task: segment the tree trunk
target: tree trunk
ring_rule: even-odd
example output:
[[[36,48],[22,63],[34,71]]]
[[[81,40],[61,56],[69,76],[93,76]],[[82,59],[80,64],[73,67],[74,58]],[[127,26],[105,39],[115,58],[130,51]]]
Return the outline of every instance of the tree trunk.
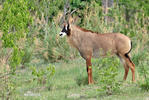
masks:
[[[108,9],[112,7],[113,7],[113,0],[102,0],[103,13],[105,14],[104,20],[106,24],[111,20],[111,18],[107,16],[108,12]]]

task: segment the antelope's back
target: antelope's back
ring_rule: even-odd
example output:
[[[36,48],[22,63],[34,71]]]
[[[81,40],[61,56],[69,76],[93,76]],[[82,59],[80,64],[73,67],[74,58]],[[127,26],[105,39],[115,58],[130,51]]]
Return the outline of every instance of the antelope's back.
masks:
[[[94,40],[92,41],[94,41],[93,46],[93,57],[106,56],[108,52],[109,53],[112,55],[115,54],[119,52],[124,53],[128,52],[131,48],[131,43],[130,39],[126,36],[120,33],[106,33],[104,34],[98,34],[98,36],[95,36]]]

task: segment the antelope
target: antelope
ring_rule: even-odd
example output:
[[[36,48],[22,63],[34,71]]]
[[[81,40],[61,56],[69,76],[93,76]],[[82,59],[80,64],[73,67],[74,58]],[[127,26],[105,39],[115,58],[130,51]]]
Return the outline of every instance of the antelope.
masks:
[[[92,67],[91,58],[94,57],[96,58],[102,56],[106,56],[107,52],[111,51],[110,52],[111,55],[116,55],[120,58],[120,62],[121,60],[125,70],[123,80],[126,80],[128,73],[130,67],[132,74],[132,81],[135,82],[135,65],[132,61],[130,57],[130,52],[132,48],[132,43],[129,37],[125,36],[124,34],[118,33],[108,33],[102,34],[94,32],[90,30],[85,29],[73,24],[73,20],[74,21],[72,17],[69,17],[69,19],[67,23],[64,23],[63,29],[62,30],[59,34],[60,38],[61,37],[67,36],[68,41],[70,44],[71,45],[78,50],[81,56],[86,60],[86,64],[88,76],[88,84],[90,84],[94,83],[92,76]]]

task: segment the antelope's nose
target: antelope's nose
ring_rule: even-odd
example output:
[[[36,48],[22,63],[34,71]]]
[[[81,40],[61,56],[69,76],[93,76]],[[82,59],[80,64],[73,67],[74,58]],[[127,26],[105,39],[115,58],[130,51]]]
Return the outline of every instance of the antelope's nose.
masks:
[[[62,36],[64,34],[60,33],[59,36]]]

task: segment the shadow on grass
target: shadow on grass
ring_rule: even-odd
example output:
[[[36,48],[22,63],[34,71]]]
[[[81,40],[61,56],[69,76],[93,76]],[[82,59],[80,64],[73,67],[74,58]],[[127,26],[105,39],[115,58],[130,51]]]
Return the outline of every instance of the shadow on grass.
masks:
[[[78,86],[84,85],[88,85],[88,77],[83,75],[84,76],[77,76],[76,79],[75,79]]]

